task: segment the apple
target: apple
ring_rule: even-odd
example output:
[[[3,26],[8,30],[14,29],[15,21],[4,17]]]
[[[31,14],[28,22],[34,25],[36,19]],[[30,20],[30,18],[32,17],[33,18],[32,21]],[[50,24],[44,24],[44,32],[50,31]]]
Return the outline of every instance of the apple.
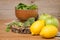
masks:
[[[52,17],[47,19],[46,20],[46,25],[53,25],[57,27],[58,27],[59,23],[58,19],[54,17]]]
[[[59,23],[58,19],[55,17],[51,15],[47,14],[44,14],[40,15],[38,20],[45,20],[45,24],[48,25],[53,25],[57,27],[58,27]]]
[[[52,16],[47,14],[43,13],[45,14],[40,15],[38,19],[41,20],[45,20],[51,17]]]

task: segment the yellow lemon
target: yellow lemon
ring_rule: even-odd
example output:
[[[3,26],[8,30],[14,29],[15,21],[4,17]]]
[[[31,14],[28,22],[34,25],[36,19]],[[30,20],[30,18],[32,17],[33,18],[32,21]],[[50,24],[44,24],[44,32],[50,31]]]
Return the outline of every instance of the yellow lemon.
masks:
[[[38,20],[32,24],[30,28],[30,30],[32,35],[37,34],[39,34],[41,30],[44,26],[45,21],[43,20]]]
[[[55,37],[58,32],[58,30],[55,26],[51,25],[48,25],[43,28],[42,29],[40,33],[41,36],[46,38],[50,38]]]

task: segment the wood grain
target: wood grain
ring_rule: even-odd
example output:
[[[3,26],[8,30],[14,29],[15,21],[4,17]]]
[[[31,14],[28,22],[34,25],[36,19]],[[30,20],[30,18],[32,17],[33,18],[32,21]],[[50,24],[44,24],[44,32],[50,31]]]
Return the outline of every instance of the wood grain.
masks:
[[[0,20],[0,40],[60,40],[60,37],[56,37],[51,39],[45,39],[39,36],[33,36],[30,34],[22,34],[14,33],[10,31],[11,32],[7,32],[5,31],[6,27],[6,23],[8,23],[14,20],[8,19],[4,20]],[[60,30],[60,25],[59,27],[59,32]]]
[[[36,4],[38,7],[38,12],[39,14],[46,13],[50,14],[57,17],[58,18],[60,18],[60,0],[0,0],[0,19],[16,19],[15,14],[15,6],[21,2],[27,4],[27,5],[30,4]],[[33,1],[33,3],[30,2]]]
[[[40,15],[41,13],[48,13],[52,15],[55,16],[60,19],[60,0],[0,0],[0,40],[60,40],[60,37],[56,37],[51,39],[44,39],[42,37],[39,36],[32,36],[31,34],[16,34],[17,33],[7,32],[5,31],[6,25],[5,24],[12,21],[11,19],[16,19],[16,17],[15,17],[15,7],[18,3],[22,2],[26,4],[32,4],[31,1],[33,1],[33,4],[35,4],[38,5],[38,12]],[[58,29],[59,29],[60,32],[60,26],[59,27]],[[59,24],[60,25],[60,24]]]

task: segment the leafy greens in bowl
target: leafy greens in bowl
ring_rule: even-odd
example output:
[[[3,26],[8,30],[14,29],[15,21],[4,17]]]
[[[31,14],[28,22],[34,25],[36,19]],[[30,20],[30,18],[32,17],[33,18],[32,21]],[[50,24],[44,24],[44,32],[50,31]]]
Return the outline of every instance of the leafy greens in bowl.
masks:
[[[34,5],[29,5],[29,6],[25,4],[21,3],[19,3],[16,7],[17,10],[33,10],[37,9],[37,5],[33,4]]]

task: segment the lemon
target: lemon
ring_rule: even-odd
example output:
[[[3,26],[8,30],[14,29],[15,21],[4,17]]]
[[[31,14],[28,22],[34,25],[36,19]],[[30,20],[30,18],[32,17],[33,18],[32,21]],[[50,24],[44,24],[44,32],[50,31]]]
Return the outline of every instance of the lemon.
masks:
[[[55,26],[51,25],[48,25],[43,28],[42,29],[40,33],[41,36],[46,38],[50,38],[55,37],[58,32],[58,30]]]
[[[37,34],[36,35],[40,33],[41,30],[44,26],[45,21],[43,20],[38,20],[32,24],[30,28],[31,34],[33,35]]]

